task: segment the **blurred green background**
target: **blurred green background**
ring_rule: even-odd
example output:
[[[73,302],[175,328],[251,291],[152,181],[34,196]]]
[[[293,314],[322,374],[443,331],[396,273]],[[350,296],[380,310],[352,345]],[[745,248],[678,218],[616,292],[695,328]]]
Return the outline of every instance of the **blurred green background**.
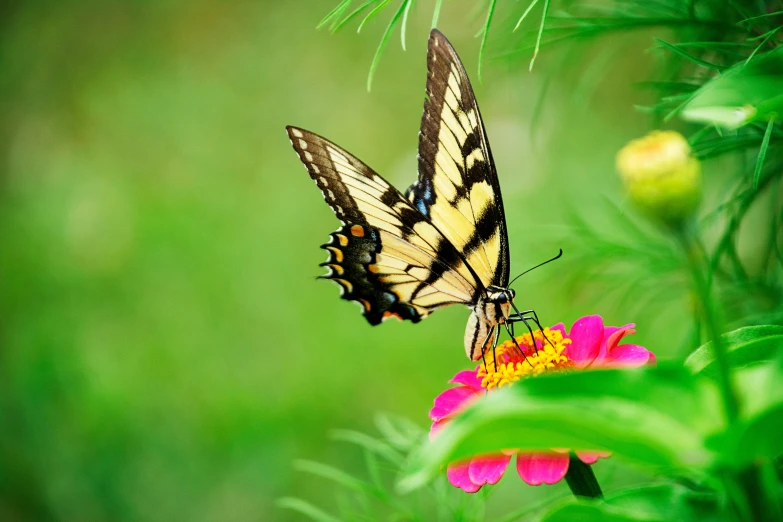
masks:
[[[317,248],[338,224],[289,145],[283,126],[291,123],[319,132],[352,151],[403,191],[416,177],[416,144],[423,99],[431,4],[415,5],[409,22],[406,53],[395,33],[377,71],[372,93],[365,91],[366,74],[389,12],[384,12],[358,36],[352,28],[334,35],[314,28],[333,2],[196,1],[3,3],[0,30],[0,382],[0,520],[227,520],[302,520],[301,516],[274,508],[275,498],[292,495],[331,505],[330,485],[292,470],[295,458],[319,460],[350,470],[361,468],[361,454],[328,438],[336,427],[372,431],[375,412],[393,412],[425,426],[432,401],[455,372],[468,367],[461,342],[468,311],[456,307],[438,312],[420,325],[390,323],[370,328],[354,305],[339,300],[337,287],[315,279],[326,254]],[[676,353],[687,333],[687,307],[677,293],[630,308],[605,280],[582,292],[564,282],[580,276],[580,267],[566,261],[580,242],[567,216],[574,211],[601,230],[613,229],[608,201],[624,206],[614,167],[615,150],[648,130],[652,121],[632,108],[645,97],[629,86],[655,66],[649,33],[623,34],[600,44],[612,50],[611,65],[588,71],[582,62],[557,70],[556,54],[543,51],[532,74],[524,61],[490,60],[484,64],[482,84],[476,78],[478,40],[473,37],[484,16],[468,1],[446,2],[439,25],[461,54],[474,83],[496,159],[507,212],[514,274],[566,248],[566,259],[529,274],[516,283],[519,306],[536,309],[545,325],[599,312],[609,324],[638,323],[636,342],[650,346],[663,358]],[[509,477],[497,495],[514,501],[565,492],[565,485],[532,489]],[[611,461],[597,465],[598,478],[614,473]],[[592,88],[580,94],[577,80],[589,74]],[[513,18],[498,8],[497,24]]]

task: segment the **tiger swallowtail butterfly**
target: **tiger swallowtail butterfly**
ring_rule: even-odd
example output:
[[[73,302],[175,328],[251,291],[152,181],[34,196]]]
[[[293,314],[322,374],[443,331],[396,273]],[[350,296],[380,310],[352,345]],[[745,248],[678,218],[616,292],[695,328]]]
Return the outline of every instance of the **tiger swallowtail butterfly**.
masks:
[[[434,28],[429,37],[426,94],[418,147],[418,180],[403,194],[351,153],[315,133],[288,125],[288,136],[301,161],[342,224],[323,247],[328,251],[326,276],[341,287],[342,298],[360,303],[364,316],[373,326],[390,317],[418,322],[437,308],[460,303],[472,308],[463,340],[468,358],[476,361],[497,344],[501,325],[513,336],[513,322],[531,320],[541,328],[534,311],[519,312],[513,301],[515,294],[509,285],[509,253],[505,216],[497,174],[479,110],[468,76],[455,50],[443,34]]]

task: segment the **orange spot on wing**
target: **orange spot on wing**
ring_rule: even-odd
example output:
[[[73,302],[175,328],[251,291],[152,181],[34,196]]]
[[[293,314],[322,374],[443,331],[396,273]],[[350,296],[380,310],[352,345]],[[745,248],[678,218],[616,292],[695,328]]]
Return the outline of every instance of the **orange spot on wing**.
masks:
[[[403,320],[401,316],[397,313],[395,312],[385,311],[382,316],[384,320],[390,318],[390,317],[394,317],[401,321]]]
[[[365,234],[364,228],[362,226],[358,225],[353,225],[350,230],[352,235],[356,237],[363,237]]]
[[[340,245],[344,247],[348,245],[348,238],[345,236],[341,234],[336,234],[336,236]]]
[[[369,312],[371,309],[371,305],[367,300],[363,299],[359,299],[358,301],[363,305],[366,312]]]
[[[327,248],[334,256],[335,260],[339,263],[343,261],[343,254],[341,250],[335,247],[327,247]]]

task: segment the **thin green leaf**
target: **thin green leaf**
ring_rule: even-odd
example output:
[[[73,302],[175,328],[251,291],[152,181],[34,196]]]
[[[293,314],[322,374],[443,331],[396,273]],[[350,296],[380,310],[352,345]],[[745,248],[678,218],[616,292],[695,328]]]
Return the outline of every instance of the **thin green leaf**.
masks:
[[[482,80],[482,65],[485,48],[489,32],[489,30],[496,5],[496,0],[490,0],[490,2],[484,27],[483,29],[483,33],[479,51],[478,66],[478,77],[480,83]]]
[[[764,46],[773,36],[783,28],[783,26],[780,26],[770,31],[769,31],[765,38],[758,44],[750,55],[745,62],[746,66]]]
[[[738,22],[739,24],[744,23],[755,20],[779,15],[783,14],[783,11],[774,11],[776,12],[768,13],[743,19]]]
[[[443,0],[436,0],[433,15],[431,26],[431,28],[436,28],[439,18],[439,16]]]
[[[347,9],[350,4],[352,0],[343,0],[334,8],[320,21],[316,27],[316,29],[319,29],[334,19],[336,19]]]
[[[362,4],[353,11],[348,15],[334,27],[333,32],[337,32],[338,31],[357,16],[368,7],[373,4],[377,3],[380,0],[368,0]]]
[[[769,120],[759,151],[754,171],[753,184],[754,191],[758,189],[760,177],[769,145],[770,140],[775,120],[772,116]]]
[[[393,30],[396,25],[400,20],[409,1],[405,0],[400,6],[400,8],[396,11],[383,34],[380,42],[372,61],[369,72],[367,82],[367,90],[371,92],[372,81],[380,59],[380,57],[387,44]]]
[[[334,430],[331,435],[336,440],[352,443],[371,451],[395,465],[401,465],[404,459],[402,454],[395,450],[388,444],[363,433],[349,430]]]
[[[779,30],[779,27],[777,27],[767,31],[756,36],[747,38],[747,41],[751,42],[756,41],[767,39],[767,37],[771,34],[773,34]]]
[[[404,10],[401,25],[401,46],[404,52],[406,49],[406,43],[405,39],[407,23],[409,12],[413,3],[413,0],[404,0],[405,7]]]
[[[289,497],[285,497],[279,499],[276,503],[279,507],[292,510],[300,513],[318,522],[344,522],[333,516],[305,501],[297,498]]]
[[[769,360],[777,356],[777,352],[783,348],[783,326],[769,325],[744,327],[721,335],[724,344],[729,352],[730,362],[735,365],[740,364],[751,364]],[[708,376],[714,376],[715,372],[714,363],[714,357],[711,341],[696,349],[685,361],[686,368],[695,373],[703,373]]]
[[[543,34],[544,28],[548,13],[550,2],[550,0],[545,0],[542,16],[541,22],[539,28],[538,34],[536,40],[534,51],[529,66],[529,71],[532,71],[533,66],[538,54],[540,47],[541,41]]]
[[[667,484],[626,489],[607,495],[603,500],[581,500],[570,498],[555,505],[541,520],[549,522],[574,520],[604,522],[660,522],[674,520],[683,521],[720,522],[725,520],[717,494],[711,491],[697,492],[678,484]]]
[[[375,418],[375,424],[377,428],[384,437],[391,445],[400,450],[405,451],[409,450],[411,446],[419,441],[423,433],[420,427],[407,419],[392,416],[388,414],[377,414]]]
[[[659,46],[670,50],[679,56],[693,63],[710,69],[721,70],[725,69],[725,67],[720,65],[711,63],[696,57],[686,52],[676,45],[657,38],[653,38],[659,45]]]
[[[381,9],[382,9],[388,4],[389,0],[383,0],[380,4],[373,9],[362,21],[359,25],[357,29],[357,34],[362,32],[361,31],[366,24],[379,13]]]
[[[513,32],[515,32],[533,8],[538,2],[540,0],[532,0],[514,27],[512,31]]]
[[[536,502],[528,503],[523,507],[499,519],[497,522],[520,522],[523,518],[525,516],[540,510],[560,500],[561,501],[568,497],[560,496],[562,497],[548,498],[544,498]]]
[[[642,81],[633,83],[633,86],[642,89],[653,89],[661,91],[684,91],[691,92],[697,90],[701,86],[698,84],[685,82],[671,81]]]
[[[365,491],[374,489],[370,484],[339,469],[322,463],[306,460],[297,460],[294,464],[294,468],[332,481],[345,487],[357,491]]]

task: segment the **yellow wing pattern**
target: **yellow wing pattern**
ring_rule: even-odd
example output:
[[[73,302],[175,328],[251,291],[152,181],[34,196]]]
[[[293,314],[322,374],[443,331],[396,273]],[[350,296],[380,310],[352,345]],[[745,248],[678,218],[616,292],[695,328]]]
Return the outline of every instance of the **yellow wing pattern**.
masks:
[[[479,277],[483,286],[506,286],[509,278],[509,257],[505,217],[497,175],[478,106],[469,79],[459,58],[451,45],[442,33],[433,29],[429,39],[427,92],[419,139],[419,180],[408,189],[407,196],[415,208],[429,219],[455,247]]]

